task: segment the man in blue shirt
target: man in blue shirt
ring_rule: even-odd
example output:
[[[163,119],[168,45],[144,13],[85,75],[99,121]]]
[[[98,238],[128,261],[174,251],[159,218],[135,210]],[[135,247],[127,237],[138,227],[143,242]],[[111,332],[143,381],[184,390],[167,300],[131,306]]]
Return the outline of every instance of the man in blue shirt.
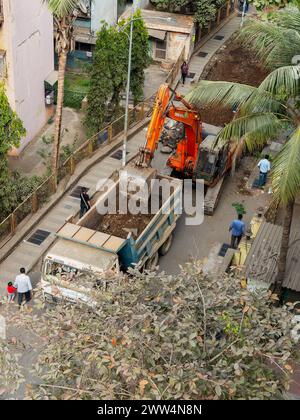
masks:
[[[228,230],[232,232],[231,241],[231,247],[236,249],[242,237],[245,232],[245,224],[242,220],[244,215],[240,214],[238,215],[238,219],[233,220]]]
[[[270,171],[271,167],[269,159],[269,155],[265,155],[265,158],[260,160],[260,161],[258,164],[259,170],[260,168],[259,186],[262,187],[266,184],[267,176],[268,172]]]

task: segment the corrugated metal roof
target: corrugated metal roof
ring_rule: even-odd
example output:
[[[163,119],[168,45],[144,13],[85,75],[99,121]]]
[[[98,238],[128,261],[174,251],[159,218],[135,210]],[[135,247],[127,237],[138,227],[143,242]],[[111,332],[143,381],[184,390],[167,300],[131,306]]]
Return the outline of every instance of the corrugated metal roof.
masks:
[[[192,32],[195,25],[194,20],[194,16],[192,15],[189,16],[187,15],[165,12],[155,10],[151,10],[141,9],[142,18],[144,19],[145,26],[149,29],[165,30],[171,32],[185,33],[189,34]],[[131,14],[131,8],[129,8],[120,16],[119,21],[130,18]]]
[[[245,273],[249,279],[270,284],[274,282],[277,274],[277,265],[280,249],[282,233],[282,227],[271,223],[263,222],[252,245],[249,253],[244,264],[246,268]],[[300,234],[293,233],[290,243],[290,247],[287,260],[287,268],[286,277],[283,286],[296,291],[300,291]]]
[[[300,233],[294,233],[291,238],[287,260],[287,264],[285,280],[283,286],[296,291],[300,291]]]

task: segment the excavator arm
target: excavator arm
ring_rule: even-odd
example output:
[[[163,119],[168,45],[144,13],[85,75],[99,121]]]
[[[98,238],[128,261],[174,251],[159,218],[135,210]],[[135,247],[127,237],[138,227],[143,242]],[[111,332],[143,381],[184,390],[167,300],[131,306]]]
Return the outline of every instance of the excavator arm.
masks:
[[[190,113],[186,110],[193,110],[193,107],[178,94],[171,89],[167,83],[160,86],[157,94],[151,120],[147,131],[145,145],[140,149],[138,159],[136,163],[137,166],[148,167],[150,166],[159,142],[160,136],[164,126],[166,118],[170,114],[170,118],[182,122],[187,125],[193,125],[189,123],[190,118],[185,113]],[[179,108],[176,114],[176,109],[171,103],[173,98],[183,103],[187,109],[185,110]],[[193,113],[196,111],[190,111]]]

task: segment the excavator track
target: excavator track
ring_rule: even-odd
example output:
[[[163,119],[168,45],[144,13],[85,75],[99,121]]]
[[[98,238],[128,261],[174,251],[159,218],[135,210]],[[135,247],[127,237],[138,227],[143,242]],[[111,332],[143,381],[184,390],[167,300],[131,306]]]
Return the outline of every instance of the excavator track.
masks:
[[[224,177],[221,177],[221,178],[214,187],[209,187],[205,196],[204,203],[204,213],[207,215],[213,215],[215,208],[217,207],[218,201],[221,195],[222,189],[222,185],[224,181]]]

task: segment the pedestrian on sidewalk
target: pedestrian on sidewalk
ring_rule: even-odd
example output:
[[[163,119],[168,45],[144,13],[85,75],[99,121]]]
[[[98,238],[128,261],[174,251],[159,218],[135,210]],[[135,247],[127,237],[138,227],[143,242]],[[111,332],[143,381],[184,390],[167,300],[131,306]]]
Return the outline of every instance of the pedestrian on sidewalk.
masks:
[[[28,275],[26,275],[26,271],[24,267],[20,268],[20,274],[16,276],[16,278],[13,286],[17,289],[18,295],[18,302],[19,306],[21,306],[24,296],[27,303],[31,300],[32,296],[32,287],[30,279]]]
[[[17,289],[14,287],[12,282],[8,282],[7,289],[7,293],[8,301],[9,303],[14,301],[16,295]]]
[[[269,155],[265,155],[264,159],[261,159],[258,164],[259,169],[260,171],[259,182],[259,186],[262,187],[266,184],[267,179],[267,175],[271,168],[271,165],[269,159]]]
[[[85,213],[91,208],[90,203],[90,198],[88,194],[87,193],[87,189],[84,187],[82,187],[80,197],[80,218],[82,218]]]
[[[185,84],[185,80],[188,75],[189,71],[189,69],[188,65],[185,60],[181,66],[182,82],[184,84]]]
[[[239,0],[238,9],[239,11],[244,13],[247,14],[249,8],[249,4],[247,0]]]
[[[245,224],[242,220],[244,215],[240,214],[238,215],[238,219],[233,220],[231,224],[230,223],[229,231],[233,232],[232,233],[231,240],[231,248],[237,248],[242,237],[245,232]]]

